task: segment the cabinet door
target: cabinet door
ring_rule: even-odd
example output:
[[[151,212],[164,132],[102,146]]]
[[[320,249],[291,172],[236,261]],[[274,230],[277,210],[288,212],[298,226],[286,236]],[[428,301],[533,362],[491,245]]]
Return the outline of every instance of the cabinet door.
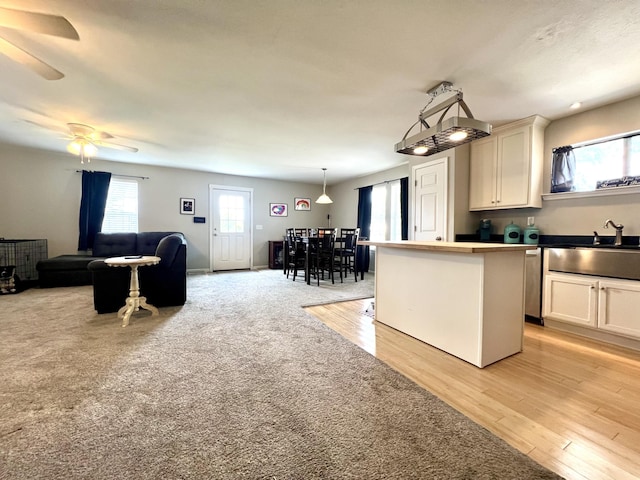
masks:
[[[526,126],[498,135],[497,195],[496,205],[503,208],[509,207],[526,206],[529,201],[529,191],[531,175],[531,162],[529,149],[530,143],[530,126]]]
[[[634,337],[640,338],[640,282],[635,282],[619,280],[601,280],[599,284],[598,307],[598,327],[602,329]]]
[[[494,136],[486,139],[476,141],[471,144],[470,181],[469,192],[469,210],[480,210],[494,208],[496,207],[496,173],[497,151],[497,140]]]
[[[545,275],[543,299],[543,316],[576,324],[596,327],[597,313],[597,281],[575,275],[554,273]]]

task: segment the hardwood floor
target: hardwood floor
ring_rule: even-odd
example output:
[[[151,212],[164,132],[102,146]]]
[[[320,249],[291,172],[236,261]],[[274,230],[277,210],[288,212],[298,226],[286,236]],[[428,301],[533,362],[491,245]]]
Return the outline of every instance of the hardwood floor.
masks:
[[[370,306],[371,300],[358,300],[306,308],[309,312],[342,335],[372,354],[543,465],[568,479],[640,479],[640,353],[532,324],[525,324],[525,335],[523,352],[481,369],[379,323],[363,313]]]

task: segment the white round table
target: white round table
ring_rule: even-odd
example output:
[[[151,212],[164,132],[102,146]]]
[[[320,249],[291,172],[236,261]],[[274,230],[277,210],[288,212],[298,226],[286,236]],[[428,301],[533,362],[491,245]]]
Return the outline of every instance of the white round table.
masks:
[[[155,256],[125,256],[121,257],[114,257],[105,259],[105,263],[112,267],[131,267],[130,291],[129,295],[124,306],[118,310],[118,317],[122,317],[122,327],[128,326],[132,313],[139,310],[139,308],[143,308],[152,312],[152,316],[159,313],[157,308],[147,303],[146,297],[140,296],[138,273],[138,267],[158,264],[162,258]]]

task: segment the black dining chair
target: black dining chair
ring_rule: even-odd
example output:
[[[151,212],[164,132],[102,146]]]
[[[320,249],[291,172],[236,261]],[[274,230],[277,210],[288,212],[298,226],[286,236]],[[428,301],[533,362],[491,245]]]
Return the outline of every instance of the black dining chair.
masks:
[[[357,246],[360,233],[360,228],[340,228],[340,234],[341,246],[336,248],[336,255],[340,257],[340,261],[341,267],[344,272],[345,279],[349,273],[353,272],[356,283],[358,274],[356,258],[357,252]]]
[[[300,237],[295,235],[292,229],[287,229],[286,241],[287,257],[286,274],[288,279],[290,273],[293,273],[293,282],[295,280],[299,270],[300,270],[304,273],[305,269],[306,255],[305,247]]]
[[[319,228],[317,231],[317,242],[314,242],[316,245],[312,251],[312,256],[314,268],[314,273],[316,277],[318,286],[320,281],[320,276],[324,280],[325,271],[333,283],[335,283],[335,274],[337,271],[340,275],[340,281],[343,282],[341,260],[340,256],[336,254],[335,246],[336,248],[337,229],[325,228]]]

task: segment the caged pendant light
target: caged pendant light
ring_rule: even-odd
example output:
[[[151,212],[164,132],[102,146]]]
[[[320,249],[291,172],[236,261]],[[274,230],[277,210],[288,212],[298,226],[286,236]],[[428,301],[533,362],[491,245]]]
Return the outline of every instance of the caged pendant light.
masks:
[[[326,168],[322,168],[324,176],[323,185],[323,192],[321,196],[316,200],[316,203],[321,204],[329,204],[333,203],[333,202],[330,197],[326,194]]]
[[[401,141],[395,145],[395,151],[402,154],[428,156],[444,151],[486,136],[491,134],[492,126],[488,123],[474,119],[473,115],[464,101],[462,91],[452,89],[453,85],[449,82],[443,82],[427,92],[430,98],[428,103],[419,113],[418,120],[408,130]],[[455,116],[443,119],[452,106],[458,104],[458,116],[461,107],[467,117]],[[427,108],[437,97],[449,93],[454,94],[430,108]],[[434,126],[430,126],[426,119],[439,112],[443,112]],[[412,136],[407,137],[416,125],[420,125],[420,131]]]

